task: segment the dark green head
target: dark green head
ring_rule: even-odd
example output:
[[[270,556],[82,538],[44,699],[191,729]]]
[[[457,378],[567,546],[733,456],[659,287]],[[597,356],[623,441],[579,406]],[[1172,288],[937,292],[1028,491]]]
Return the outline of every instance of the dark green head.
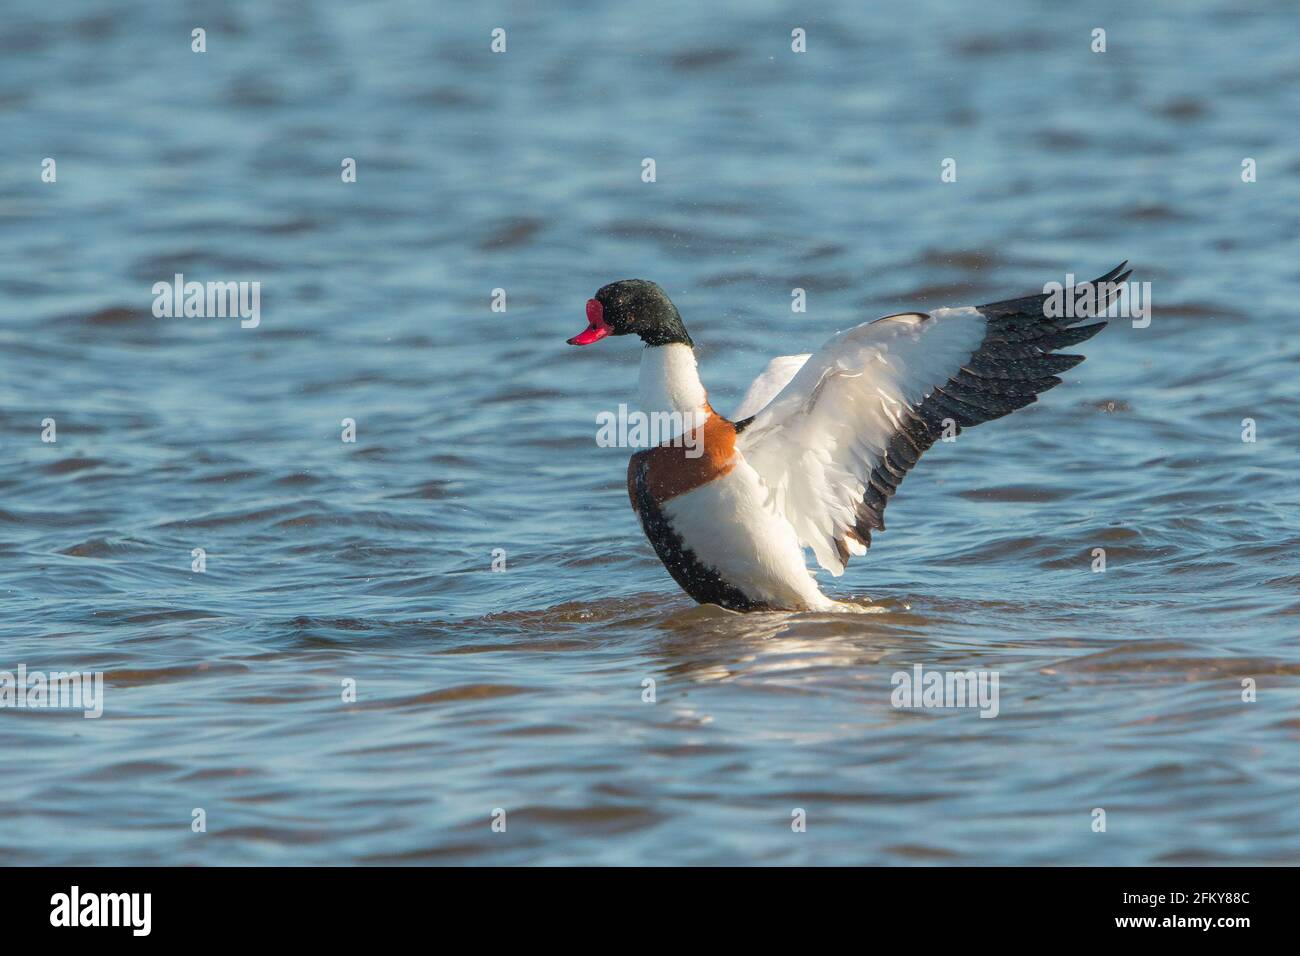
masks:
[[[569,344],[586,345],[610,335],[637,334],[647,346],[656,346],[677,343],[694,346],[676,308],[663,290],[653,281],[626,278],[603,286],[587,304],[588,329],[568,340]]]

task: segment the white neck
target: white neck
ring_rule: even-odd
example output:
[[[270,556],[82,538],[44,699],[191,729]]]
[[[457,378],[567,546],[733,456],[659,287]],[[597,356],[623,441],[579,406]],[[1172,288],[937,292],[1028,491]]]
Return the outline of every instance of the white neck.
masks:
[[[643,350],[640,366],[639,379],[642,412],[649,414],[660,412],[694,413],[701,417],[706,414],[707,399],[705,390],[700,381],[695,355],[692,347],[679,343],[671,343],[663,346],[646,346]]]

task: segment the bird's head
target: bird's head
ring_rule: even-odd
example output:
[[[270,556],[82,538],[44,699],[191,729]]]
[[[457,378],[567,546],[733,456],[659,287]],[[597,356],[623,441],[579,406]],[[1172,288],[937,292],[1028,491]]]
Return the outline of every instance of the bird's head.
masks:
[[[611,335],[637,334],[647,346],[655,346],[677,343],[694,346],[676,308],[663,290],[653,281],[626,278],[603,286],[586,305],[588,329],[567,340],[571,345],[587,345]]]

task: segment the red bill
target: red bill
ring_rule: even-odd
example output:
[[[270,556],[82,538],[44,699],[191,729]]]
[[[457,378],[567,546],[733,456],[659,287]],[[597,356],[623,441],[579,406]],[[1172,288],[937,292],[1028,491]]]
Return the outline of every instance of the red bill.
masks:
[[[589,299],[586,304],[586,312],[589,324],[587,329],[575,336],[566,340],[568,344],[581,346],[593,343],[611,334],[614,329],[603,320],[603,306],[597,299]]]

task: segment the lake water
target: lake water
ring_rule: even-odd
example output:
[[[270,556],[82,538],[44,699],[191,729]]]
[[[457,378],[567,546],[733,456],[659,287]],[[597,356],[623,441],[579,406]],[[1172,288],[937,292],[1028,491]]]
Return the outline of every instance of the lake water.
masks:
[[[7,10],[0,49],[0,669],[103,671],[104,714],[0,708],[0,748],[10,761],[0,804],[0,864],[738,863],[1183,864],[1300,862],[1300,366],[1294,7],[1281,3],[1095,4],[1087,11],[1022,3],[821,4],[636,4],[228,3],[223,11],[72,1]],[[876,614],[735,614],[695,606],[670,580],[642,535],[624,492],[627,450],[596,446],[596,414],[635,400],[636,347],[626,339],[569,349],[596,287],[630,275],[658,280],[682,309],[715,404],[727,411],[771,355],[809,350],[837,330],[893,311],[991,301],[1098,274],[1127,257],[1153,297],[1149,328],[1121,319],[1082,348],[1089,358],[1036,405],[933,448],[904,484],[871,551],[825,588],[837,597],[875,602]],[[890,676],[914,667],[998,673],[1000,711],[895,709]],[[154,317],[152,285],[186,280],[260,282],[260,321]],[[806,289],[807,313],[791,312],[791,289]],[[792,29],[806,29],[807,53],[791,52]],[[493,28],[506,29],[506,53],[490,51]]]

